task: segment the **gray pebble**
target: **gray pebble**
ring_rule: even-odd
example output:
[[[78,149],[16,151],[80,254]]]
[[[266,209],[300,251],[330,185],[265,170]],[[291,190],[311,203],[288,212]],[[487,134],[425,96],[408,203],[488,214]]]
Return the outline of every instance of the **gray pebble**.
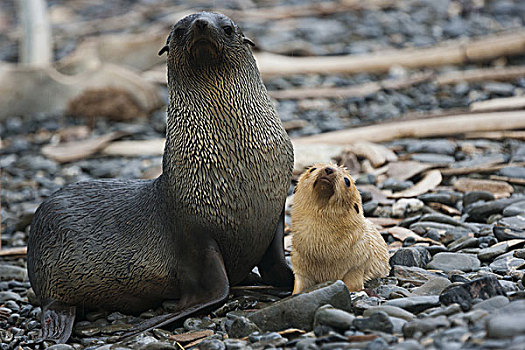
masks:
[[[457,270],[468,272],[478,270],[481,264],[479,260],[476,256],[471,254],[453,253],[439,253],[435,255],[432,260],[427,266],[428,269],[434,269],[441,270],[447,272]]]
[[[221,340],[217,339],[206,339],[198,344],[198,348],[201,350],[222,350],[227,349],[225,345]]]
[[[481,301],[473,306],[473,309],[480,309],[491,312],[494,311],[498,310],[509,303],[509,299],[506,296],[500,295]]]
[[[423,269],[431,259],[431,256],[427,249],[423,247],[410,247],[408,248],[402,248],[398,249],[390,259],[390,265],[393,266],[397,265],[418,267]]]
[[[445,328],[450,326],[450,322],[448,320],[446,316],[439,316],[434,318],[433,317],[429,317],[421,319],[416,319],[409,322],[403,327],[403,332],[404,336],[409,338],[413,337],[416,332],[420,332],[424,334],[431,332],[438,328]]]
[[[66,344],[56,344],[46,348],[49,350],[74,350],[74,347],[70,345]]]
[[[450,164],[456,161],[454,157],[442,154],[424,153],[419,153],[417,154],[413,154],[411,155],[411,159],[417,161],[425,163],[440,164]]]
[[[243,340],[235,339],[225,339],[223,342],[227,350],[239,350],[246,349],[247,347],[247,342]]]
[[[523,200],[515,203],[504,208],[502,212],[504,216],[514,216],[525,213],[525,200]]]
[[[1,264],[0,267],[0,281],[7,281],[14,280],[23,281],[27,280],[27,270],[23,268],[16,266],[9,265],[5,264]]]
[[[378,311],[373,313],[368,317],[362,318],[358,318],[354,319],[353,324],[354,327],[361,331],[379,331],[391,334],[393,333],[393,324],[389,317],[384,311]]]
[[[444,289],[448,287],[451,283],[449,279],[440,277],[435,278],[430,280],[426,282],[422,286],[418,287],[413,290],[413,294],[422,296],[427,295],[439,295]]]
[[[317,310],[315,314],[314,321],[314,327],[318,325],[324,325],[340,330],[346,330],[350,328],[355,318],[355,316],[345,311],[334,308],[330,305],[324,305]]]
[[[415,315],[399,307],[388,305],[382,305],[378,306],[373,306],[369,308],[364,311],[363,316],[368,317],[373,313],[380,311],[382,311],[392,317],[403,319],[409,321],[415,318]]]
[[[418,313],[427,309],[431,307],[439,306],[440,304],[438,296],[416,296],[412,297],[409,297],[391,300],[389,300],[384,304],[399,307],[413,313]]]

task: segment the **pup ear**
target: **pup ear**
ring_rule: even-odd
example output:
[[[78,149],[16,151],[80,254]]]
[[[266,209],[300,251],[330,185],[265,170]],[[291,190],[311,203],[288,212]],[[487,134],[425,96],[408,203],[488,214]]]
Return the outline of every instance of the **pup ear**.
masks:
[[[355,210],[358,215],[359,213],[359,207],[357,203],[355,203],[354,206],[354,210]]]
[[[255,43],[250,39],[244,36],[243,37],[243,43],[246,44],[247,44],[253,47],[255,46]]]

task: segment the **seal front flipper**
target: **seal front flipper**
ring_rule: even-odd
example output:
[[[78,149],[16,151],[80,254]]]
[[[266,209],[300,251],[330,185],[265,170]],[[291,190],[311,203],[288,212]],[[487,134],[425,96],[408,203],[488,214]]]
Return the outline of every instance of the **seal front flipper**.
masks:
[[[229,292],[229,283],[222,256],[215,244],[211,247],[203,248],[203,255],[195,254],[196,258],[193,265],[199,270],[193,269],[187,272],[181,281],[182,293],[176,311],[168,314],[162,315],[146,320],[122,335],[119,340],[156,328],[168,325],[178,320],[198,312],[202,312],[215,307],[222,303],[227,299]],[[194,276],[198,272],[198,277]],[[190,254],[194,252],[187,252]]]
[[[264,282],[274,286],[287,288],[291,290],[294,284],[294,278],[293,273],[290,267],[287,263],[284,254],[284,221],[285,211],[283,207],[275,232],[274,237],[271,243],[258,266],[258,269]]]
[[[42,323],[42,339],[45,340],[53,341],[60,344],[66,342],[71,335],[75,316],[76,307],[68,305],[59,301],[52,300],[46,303],[42,308],[41,325]]]

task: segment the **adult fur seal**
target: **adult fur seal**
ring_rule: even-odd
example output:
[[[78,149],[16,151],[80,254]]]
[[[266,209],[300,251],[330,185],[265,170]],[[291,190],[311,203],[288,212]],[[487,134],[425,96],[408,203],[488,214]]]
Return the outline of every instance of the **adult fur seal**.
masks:
[[[385,242],[372,223],[364,218],[361,197],[352,178],[346,169],[333,164],[316,164],[302,174],[296,187],[292,211],[292,264],[295,276],[294,295],[318,283],[333,280],[343,280],[351,292],[363,289],[363,281],[388,275],[390,270],[388,250]]]
[[[162,325],[224,301],[227,297],[230,284],[240,283],[256,265],[266,283],[292,288],[293,275],[284,258],[283,245],[283,210],[293,168],[293,148],[268,96],[249,46],[253,44],[229,18],[220,14],[202,12],[185,17],[172,28],[166,45],[158,54],[167,52],[169,99],[166,142],[163,160],[163,174],[155,180],[108,180],[81,182],[63,188],[44,201],[35,214],[28,244],[28,271],[32,287],[42,303],[43,338],[65,342],[70,335],[76,307],[97,308],[133,313],[157,306],[165,299],[179,299],[178,311],[149,321],[149,327]]]

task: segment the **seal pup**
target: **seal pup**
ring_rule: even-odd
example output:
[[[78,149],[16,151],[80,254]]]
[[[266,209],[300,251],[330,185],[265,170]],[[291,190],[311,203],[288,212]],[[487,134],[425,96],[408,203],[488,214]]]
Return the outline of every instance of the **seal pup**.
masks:
[[[155,180],[101,180],[76,183],[59,190],[44,201],[35,213],[28,243],[28,271],[31,284],[42,305],[43,338],[61,343],[69,339],[77,307],[100,308],[128,313],[137,313],[156,306],[166,299],[179,299],[178,308],[172,313],[148,320],[134,331],[158,327],[199,311],[215,306],[228,298],[229,286],[241,282],[256,265],[265,283],[292,288],[294,275],[284,259],[283,241],[284,205],[293,169],[293,148],[263,84],[250,48],[253,44],[229,18],[221,14],[202,12],[187,16],[174,25],[160,54],[167,53],[169,101],[162,175]]]
[[[364,217],[361,196],[352,178],[346,169],[334,164],[319,164],[312,166],[301,175],[295,189],[291,216],[292,222],[292,251],[291,260],[295,278],[293,295],[299,293],[305,289],[322,282],[333,280],[342,280],[351,292],[363,289],[364,281],[388,275],[390,270],[388,250],[385,241],[371,222]]]

